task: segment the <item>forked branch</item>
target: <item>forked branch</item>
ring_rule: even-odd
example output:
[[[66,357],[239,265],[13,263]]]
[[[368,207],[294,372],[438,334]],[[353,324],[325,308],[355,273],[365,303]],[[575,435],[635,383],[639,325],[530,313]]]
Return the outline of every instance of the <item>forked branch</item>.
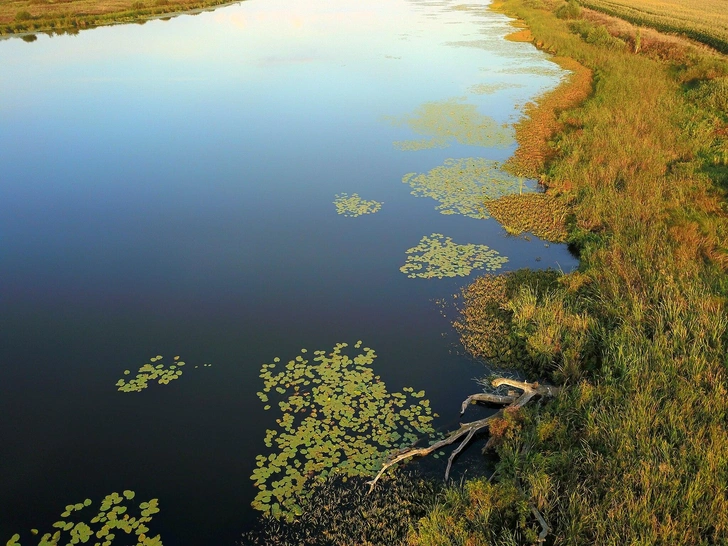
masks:
[[[559,393],[560,388],[536,383],[528,383],[506,378],[497,378],[490,382],[495,387],[507,385],[523,392],[519,395],[512,394],[504,395],[499,395],[488,393],[479,393],[468,397],[463,403],[461,409],[461,415],[472,401],[498,404],[507,406],[495,414],[486,418],[472,422],[461,424],[459,429],[450,433],[447,437],[427,447],[417,448],[407,448],[393,454],[383,463],[382,467],[374,478],[368,482],[371,491],[384,472],[394,465],[404,460],[418,456],[424,456],[462,439],[460,444],[453,452],[449,458],[445,476],[447,482],[452,464],[457,455],[464,449],[476,433],[489,427],[492,421],[502,416],[504,409],[522,407],[536,396],[547,397],[552,397]]]

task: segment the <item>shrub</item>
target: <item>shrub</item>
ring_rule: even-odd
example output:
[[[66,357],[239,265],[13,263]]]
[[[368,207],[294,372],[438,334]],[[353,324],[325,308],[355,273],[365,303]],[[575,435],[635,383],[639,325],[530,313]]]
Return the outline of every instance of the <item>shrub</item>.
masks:
[[[579,19],[582,15],[580,6],[578,4],[575,0],[569,0],[569,2],[561,6],[557,9],[555,13],[558,18],[563,19]]]
[[[26,21],[31,20],[32,16],[28,11],[22,10],[24,11],[18,11],[15,16],[15,20],[19,22],[22,21]]]
[[[626,45],[624,41],[611,35],[604,25],[595,25],[587,21],[582,20],[571,23],[571,28],[575,33],[579,34],[584,41],[590,44],[614,50],[622,48]]]

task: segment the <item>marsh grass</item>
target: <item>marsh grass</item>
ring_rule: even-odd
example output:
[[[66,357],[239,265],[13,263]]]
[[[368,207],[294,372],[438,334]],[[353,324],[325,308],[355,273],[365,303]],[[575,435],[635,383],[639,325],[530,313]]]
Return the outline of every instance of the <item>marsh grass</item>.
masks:
[[[529,521],[530,509],[527,500],[514,485],[507,483],[491,483],[486,479],[478,479],[467,482],[460,487],[453,487],[444,492],[440,502],[420,524],[420,534],[410,536],[406,543],[410,546],[420,545],[425,546],[465,545],[469,546],[512,545],[526,543],[536,543],[537,533]]]
[[[344,482],[341,477],[330,477],[324,481],[313,485],[307,496],[297,500],[303,508],[301,516],[291,521],[280,520],[270,517],[261,517],[257,529],[245,534],[240,542],[240,546],[371,546],[376,544],[391,546],[402,543],[408,533],[412,521],[424,516],[433,506],[442,487],[438,481],[432,481],[413,474],[399,472],[386,478],[370,493],[365,478],[351,478]]]
[[[564,276],[536,291],[527,279],[512,277],[491,288],[475,282],[460,321],[479,319],[480,333],[473,327],[470,343],[481,343],[491,333],[498,344],[502,332],[521,353],[524,372],[531,378],[546,377],[567,385],[560,398],[541,408],[522,410],[517,434],[506,437],[498,447],[497,482],[523,485],[525,495],[551,525],[549,540],[555,544],[728,544],[728,382],[726,360],[728,282],[726,277],[728,224],[724,208],[727,168],[721,152],[726,150],[725,80],[728,70],[726,59],[671,38],[616,46],[615,35],[595,20],[560,19],[554,14],[565,2],[544,0],[504,0],[498,8],[527,22],[537,44],[561,57],[569,57],[594,75],[592,91],[581,104],[573,103],[548,119],[558,131],[542,141],[544,159],[536,164],[543,183],[572,206],[575,216],[568,238],[581,257],[580,271]],[[410,544],[498,544],[474,528],[453,542],[460,527],[436,525],[446,515],[456,521],[463,517],[462,509],[443,503],[418,525]],[[480,509],[493,510],[493,499]],[[509,531],[504,525],[488,533]]]
[[[564,201],[550,194],[536,193],[519,194],[507,195],[487,203],[488,211],[509,233],[517,235],[527,232],[545,240],[558,243],[566,241],[568,236],[567,227],[567,222],[570,212]]]

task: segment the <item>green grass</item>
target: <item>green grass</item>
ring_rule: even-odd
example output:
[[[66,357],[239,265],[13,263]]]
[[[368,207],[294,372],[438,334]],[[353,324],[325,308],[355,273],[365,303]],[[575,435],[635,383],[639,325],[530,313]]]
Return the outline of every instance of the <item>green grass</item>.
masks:
[[[728,179],[726,99],[728,64],[725,59],[689,48],[665,48],[671,55],[635,54],[635,48],[615,38],[596,22],[554,16],[564,2],[541,0],[504,0],[498,8],[523,20],[545,50],[573,59],[594,72],[593,92],[581,105],[557,112],[562,125],[549,144],[549,160],[540,172],[551,193],[568,203],[574,212],[569,239],[581,256],[580,272],[565,276],[547,293],[535,294],[526,287],[514,293],[505,309],[510,331],[528,349],[524,367],[532,379],[545,376],[568,386],[562,396],[548,406],[527,409],[498,448],[497,483],[523,486],[523,497],[539,508],[551,527],[549,542],[574,545],[675,544],[728,544],[728,383],[726,363],[727,236],[724,187]],[[473,527],[465,536],[454,534],[472,516],[445,503],[421,521],[409,544],[490,544],[527,542],[523,535],[506,539],[507,526],[491,530],[491,539]],[[452,522],[447,526],[434,524],[443,519],[443,509]],[[480,509],[490,511],[495,505],[484,503]]]

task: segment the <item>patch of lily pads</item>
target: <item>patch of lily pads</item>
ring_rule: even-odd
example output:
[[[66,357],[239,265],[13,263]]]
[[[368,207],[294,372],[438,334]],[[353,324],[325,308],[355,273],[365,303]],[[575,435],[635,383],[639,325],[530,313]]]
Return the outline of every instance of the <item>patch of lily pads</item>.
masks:
[[[67,505],[58,520],[52,526],[56,531],[44,533],[38,540],[39,530],[33,529],[29,532],[33,537],[24,543],[34,542],[39,546],[51,546],[84,544],[88,543],[97,546],[112,546],[115,541],[125,545],[136,544],[136,546],[163,546],[160,535],[150,536],[148,524],[152,521],[153,515],[159,512],[158,499],[153,499],[139,504],[137,509],[130,503],[135,497],[135,491],[125,490],[121,494],[114,492],[104,498],[96,510],[90,498],[78,503]],[[14,534],[5,546],[21,546],[21,534]]]
[[[469,244],[462,245],[454,243],[452,239],[441,234],[434,233],[430,236],[424,236],[418,245],[405,251],[408,255],[405,263],[399,270],[410,278],[438,278],[468,276],[474,270],[494,271],[501,268],[509,259],[485,245]]]
[[[268,411],[274,404],[280,412],[275,427],[266,431],[265,444],[270,451],[257,457],[257,466],[251,477],[258,490],[252,507],[277,518],[283,517],[290,520],[301,514],[300,498],[306,498],[308,483],[323,482],[328,476],[339,475],[345,480],[349,477],[374,475],[389,451],[413,444],[420,436],[433,433],[432,421],[437,415],[433,413],[424,391],[415,392],[413,388],[405,388],[400,392],[390,392],[371,366],[377,355],[358,340],[351,349],[347,343],[337,343],[330,352],[319,350],[310,354],[305,350],[284,365],[278,358],[262,366],[260,376],[264,382],[264,388],[258,395]]]
[[[436,209],[443,214],[458,214],[479,219],[490,218],[487,202],[509,194],[535,191],[535,185],[502,170],[500,162],[479,158],[467,158],[455,159],[451,158],[445,160],[444,164],[436,167],[426,173],[409,173],[404,176],[402,181],[412,187],[412,194],[419,197],[428,197],[440,202]]]
[[[179,356],[175,356],[169,366],[162,362],[164,357],[161,354],[151,358],[149,362],[142,365],[134,378],[127,381],[123,378],[118,380],[116,384],[118,391],[125,392],[139,392],[147,388],[149,384],[155,382],[161,385],[165,385],[180,378],[183,373],[182,369],[186,364]],[[131,375],[131,371],[127,369],[123,372],[125,376]],[[210,367],[211,364],[204,363],[203,367]]]
[[[448,147],[453,142],[468,145],[488,147],[507,147],[515,141],[512,127],[497,122],[492,118],[479,113],[476,105],[464,102],[463,99],[450,99],[444,101],[428,102],[422,105],[411,114],[399,117],[384,118],[396,126],[407,126],[413,132],[427,138],[398,141],[394,143],[395,148],[406,151],[415,151],[424,149]]]
[[[335,196],[334,204],[336,208],[337,214],[347,217],[356,217],[368,214],[372,214],[377,212],[381,209],[382,203],[374,200],[368,200],[362,199],[356,192],[350,196],[346,193],[342,193]]]

